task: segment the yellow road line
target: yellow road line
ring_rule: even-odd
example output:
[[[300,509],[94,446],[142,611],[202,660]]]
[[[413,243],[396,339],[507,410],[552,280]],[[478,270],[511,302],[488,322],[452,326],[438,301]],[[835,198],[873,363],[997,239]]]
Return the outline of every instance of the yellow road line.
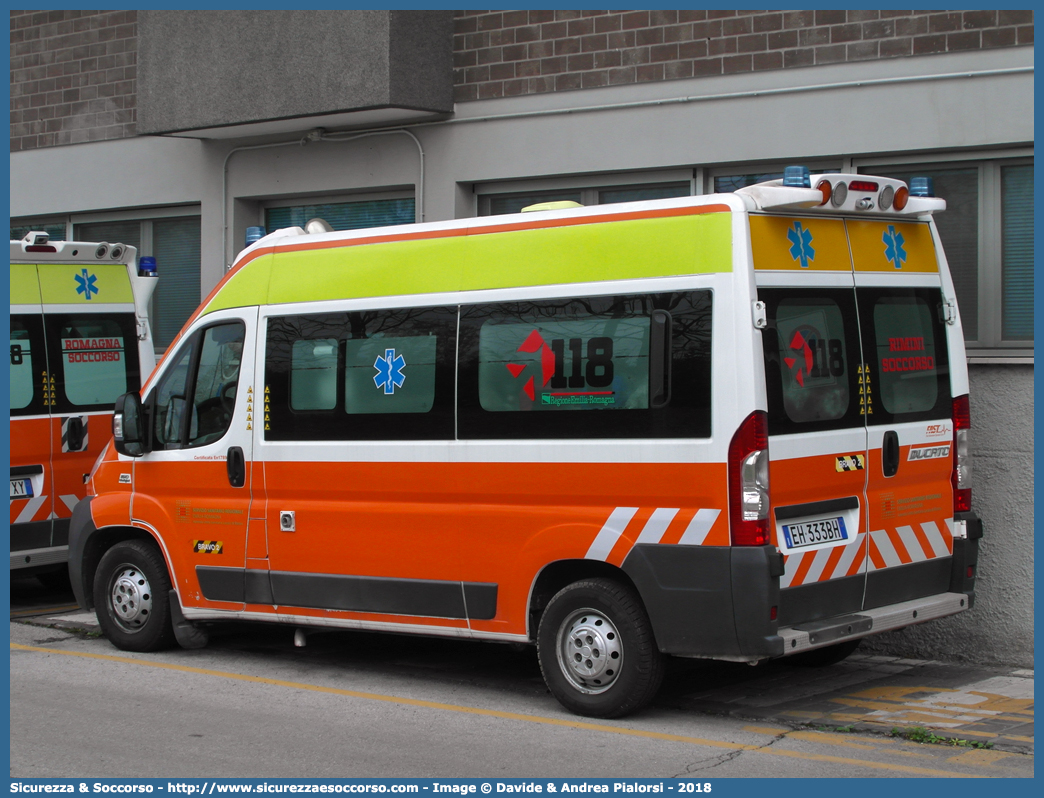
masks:
[[[901,765],[895,765],[829,755],[790,751],[773,747],[764,747],[600,724],[507,712],[335,688],[161,662],[154,662],[126,657],[72,651],[10,643],[11,650],[62,655],[142,666],[307,691],[384,702],[398,705],[420,707],[546,725],[587,730],[635,737],[734,750],[752,751],[775,756],[860,766],[874,769],[896,771],[926,776],[949,777],[978,777],[967,774]]]
[[[31,617],[41,615],[49,615],[69,612],[80,609],[78,605],[74,604],[65,606],[32,608],[10,612],[10,618]]]

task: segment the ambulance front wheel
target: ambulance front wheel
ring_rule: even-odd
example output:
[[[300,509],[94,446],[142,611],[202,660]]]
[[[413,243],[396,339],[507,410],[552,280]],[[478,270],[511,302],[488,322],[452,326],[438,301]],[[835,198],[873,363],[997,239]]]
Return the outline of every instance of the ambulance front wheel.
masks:
[[[138,540],[129,540],[115,544],[102,556],[96,572],[94,584],[94,602],[99,623],[104,634],[118,649],[139,652],[155,651],[173,646],[175,639],[171,618],[169,598],[171,584],[162,555],[154,543]]]
[[[620,717],[644,707],[655,696],[663,677],[663,660],[657,648],[650,622],[639,597],[631,587],[610,579],[596,578],[576,582],[562,589],[551,599],[541,618],[538,631],[538,655],[545,682],[552,693],[567,709],[584,716],[607,718]]]

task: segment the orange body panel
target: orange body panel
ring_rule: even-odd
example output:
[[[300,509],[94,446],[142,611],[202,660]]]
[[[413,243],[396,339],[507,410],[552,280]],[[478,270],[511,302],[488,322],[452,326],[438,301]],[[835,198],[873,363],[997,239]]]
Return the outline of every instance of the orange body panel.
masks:
[[[173,582],[186,605],[211,606],[229,609],[242,609],[242,603],[222,602],[206,602],[199,590],[194,568],[197,564],[244,567],[246,559],[246,532],[250,497],[249,488],[232,488],[229,484],[224,460],[210,460],[171,462],[140,460],[134,463],[134,499],[132,508],[134,521],[156,530],[162,539],[170,561]],[[196,546],[199,542],[216,543],[216,547]]]
[[[885,479],[881,474],[881,449],[871,449],[869,458],[871,473],[868,488],[869,534],[868,571],[913,563],[952,555],[953,541],[950,525],[953,515],[953,491],[950,479],[952,461],[950,457],[924,460],[909,460],[910,446],[901,446],[900,451],[900,466],[895,476]]]
[[[839,471],[837,467],[838,458],[864,454],[864,449],[857,445],[866,438],[863,430],[857,429],[836,433],[837,451],[829,454],[770,461],[770,477],[774,508],[846,497],[856,497],[860,504],[859,518],[861,522],[853,529],[848,530],[852,540],[847,545],[815,550],[791,552],[785,556],[785,573],[781,583],[781,587],[791,587],[864,573],[866,537],[864,528],[865,518],[864,499],[865,469]],[[778,522],[772,525],[772,542],[778,545]]]
[[[11,466],[41,466],[43,470],[42,486],[35,498],[12,499],[10,505],[10,524],[44,521],[51,517],[54,491],[50,462],[51,454],[51,421],[48,417],[36,418],[12,418],[10,424]]]
[[[266,462],[265,471],[268,499],[268,551],[272,570],[488,583],[498,585],[497,617],[490,621],[472,621],[473,628],[524,635],[529,591],[539,571],[554,561],[583,558],[615,507],[640,507],[609,554],[608,563],[620,565],[656,507],[680,509],[664,536],[677,540],[699,507],[725,509],[725,465],[495,463],[307,463]],[[723,513],[708,535],[707,543],[727,544],[727,514]],[[296,514],[296,532],[279,532],[279,511],[292,509]]]
[[[700,508],[720,511],[702,540],[704,545],[728,545],[726,464],[384,463],[264,462],[267,519],[250,521],[250,560],[247,556],[249,488],[229,488],[224,461],[126,462],[106,461],[96,476],[96,484],[112,486],[131,465],[134,469],[133,520],[158,532],[170,559],[171,570],[185,606],[325,618],[468,629],[468,620],[214,602],[203,598],[194,572],[197,564],[313,574],[334,574],[497,584],[497,614],[493,620],[469,622],[475,631],[526,634],[528,595],[539,572],[553,561],[585,558],[610,515],[617,508],[637,508],[604,559],[619,567],[657,512],[673,514],[657,540],[677,544]],[[97,525],[124,523],[126,505],[115,499],[95,500]],[[295,512],[295,532],[280,531],[279,511]],[[195,540],[220,541],[220,553],[194,551]],[[250,515],[260,514],[260,501]],[[255,463],[254,480],[262,470]]]

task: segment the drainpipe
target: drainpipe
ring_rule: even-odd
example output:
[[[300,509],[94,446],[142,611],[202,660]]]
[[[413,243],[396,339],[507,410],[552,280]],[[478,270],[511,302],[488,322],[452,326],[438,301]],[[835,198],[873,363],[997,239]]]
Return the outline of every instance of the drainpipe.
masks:
[[[227,167],[232,155],[242,151],[266,149],[296,145],[301,146],[311,143],[324,141],[333,143],[353,141],[374,136],[401,134],[409,136],[417,147],[419,156],[419,171],[415,217],[417,223],[424,222],[424,151],[418,138],[410,131],[399,128],[358,133],[328,134],[321,127],[311,131],[302,138],[289,141],[237,147],[227,153],[223,163],[222,178],[222,256],[226,261],[224,272],[228,271],[234,258],[229,257],[228,248]]]

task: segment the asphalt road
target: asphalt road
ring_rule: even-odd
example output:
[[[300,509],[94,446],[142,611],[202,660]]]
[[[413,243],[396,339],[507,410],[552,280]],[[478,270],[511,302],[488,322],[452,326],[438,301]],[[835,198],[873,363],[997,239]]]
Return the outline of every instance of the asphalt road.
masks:
[[[11,622],[11,777],[28,777],[598,777],[721,778],[732,777],[1030,777],[1033,772],[1033,755],[915,743],[885,735],[830,732],[694,711],[678,699],[712,679],[736,683],[746,667],[672,661],[662,695],[651,708],[618,722],[583,719],[564,711],[544,687],[534,651],[504,645],[353,632],[312,634],[305,648],[294,648],[292,628],[269,626],[228,627],[204,650],[131,655],[114,649],[104,638],[21,622]],[[780,680],[805,678],[797,668],[780,672]]]

